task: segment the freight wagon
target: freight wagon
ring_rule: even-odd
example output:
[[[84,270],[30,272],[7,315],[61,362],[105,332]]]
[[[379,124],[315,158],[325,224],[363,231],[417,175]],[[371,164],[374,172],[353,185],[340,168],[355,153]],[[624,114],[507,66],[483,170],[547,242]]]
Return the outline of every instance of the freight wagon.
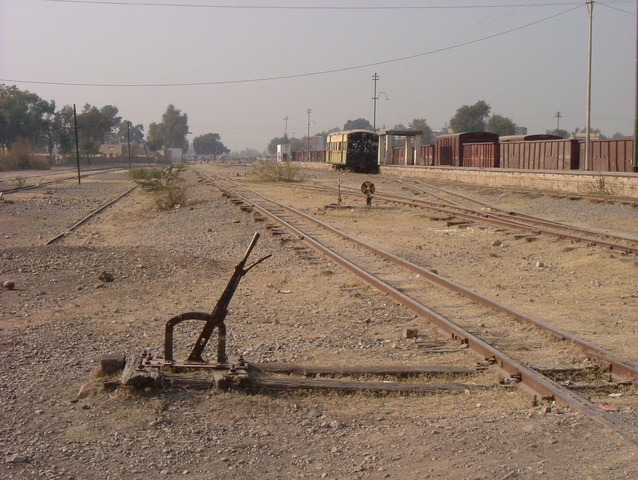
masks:
[[[500,167],[514,169],[545,170],[571,170],[579,168],[579,145],[577,140],[549,140],[504,142],[500,144]]]
[[[444,166],[442,165],[455,166],[465,166],[463,162],[464,158],[464,150],[466,144],[486,143],[493,143],[498,144],[498,135],[493,133],[485,132],[465,132],[438,136],[435,141],[435,165]],[[497,159],[493,159],[492,163],[496,163]]]

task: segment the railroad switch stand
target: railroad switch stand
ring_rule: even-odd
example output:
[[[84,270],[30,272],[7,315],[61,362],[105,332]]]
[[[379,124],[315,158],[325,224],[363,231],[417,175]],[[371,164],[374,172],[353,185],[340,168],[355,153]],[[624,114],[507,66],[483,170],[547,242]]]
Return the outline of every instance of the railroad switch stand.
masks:
[[[375,190],[375,186],[372,182],[368,181],[365,181],[361,186],[361,191],[367,196],[366,203],[367,207],[372,205],[372,195],[374,194]]]

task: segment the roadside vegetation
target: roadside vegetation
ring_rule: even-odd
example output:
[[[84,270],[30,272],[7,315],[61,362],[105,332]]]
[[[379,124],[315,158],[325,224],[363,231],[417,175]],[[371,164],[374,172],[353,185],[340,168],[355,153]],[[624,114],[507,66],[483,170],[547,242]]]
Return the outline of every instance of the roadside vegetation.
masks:
[[[269,182],[302,182],[305,180],[306,176],[302,174],[299,166],[289,161],[277,162],[274,163],[265,161],[260,159],[252,167],[250,173],[260,181]]]
[[[38,170],[46,170],[50,169],[47,158],[37,157],[32,154],[32,150],[27,140],[21,139],[14,143],[13,148],[5,153],[0,153],[0,171],[7,171],[33,169]]]
[[[182,164],[172,164],[172,163],[162,168],[135,168],[129,171],[129,177],[141,186],[143,190],[154,194],[155,204],[158,210],[163,211],[185,206],[187,202],[187,191],[182,174],[187,167]]]

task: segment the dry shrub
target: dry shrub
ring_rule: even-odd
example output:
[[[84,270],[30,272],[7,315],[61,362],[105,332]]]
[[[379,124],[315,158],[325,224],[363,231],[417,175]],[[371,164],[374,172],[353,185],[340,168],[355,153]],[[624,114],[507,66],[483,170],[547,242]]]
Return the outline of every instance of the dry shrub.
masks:
[[[181,177],[182,172],[187,168],[182,164],[171,164],[162,168],[140,168],[132,169],[128,175],[146,191],[151,192],[155,195],[155,204],[158,210],[163,211],[181,207],[186,205],[187,201],[186,193],[188,189],[183,184],[184,181]]]
[[[0,171],[22,170],[27,169],[46,170],[50,169],[47,158],[40,158],[32,155],[32,148],[28,140],[23,138],[19,138],[11,145],[11,149],[6,153],[0,155]]]
[[[251,174],[257,177],[259,180],[267,182],[302,182],[305,180],[305,176],[300,172],[300,168],[289,161],[277,162],[273,163],[259,159],[253,166],[251,170]]]

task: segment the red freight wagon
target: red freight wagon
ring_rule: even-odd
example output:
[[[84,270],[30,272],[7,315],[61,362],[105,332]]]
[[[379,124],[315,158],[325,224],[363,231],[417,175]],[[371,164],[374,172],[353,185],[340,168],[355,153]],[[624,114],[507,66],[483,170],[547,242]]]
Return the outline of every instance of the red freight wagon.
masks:
[[[472,143],[464,145],[463,158],[463,166],[469,167],[498,168],[500,164],[499,147],[499,143],[489,142],[483,143]]]
[[[404,165],[405,163],[405,147],[396,147],[392,148],[392,165]]]
[[[435,145],[421,145],[420,150],[419,156],[417,159],[417,165],[434,165],[435,157]]]
[[[436,147],[435,156],[435,165],[440,165],[463,166],[464,145],[472,143],[483,143],[487,142],[498,143],[498,135],[493,133],[485,132],[465,132],[453,134],[437,136],[435,142]]]
[[[592,171],[633,172],[633,167],[632,163],[633,155],[633,138],[590,140]],[[581,170],[585,168],[585,142],[580,142],[580,156],[581,160],[580,165]]]
[[[578,141],[574,140],[548,140],[544,141],[535,141],[505,142],[500,144],[500,165],[502,168],[541,170],[570,170],[579,168],[579,150]]]

